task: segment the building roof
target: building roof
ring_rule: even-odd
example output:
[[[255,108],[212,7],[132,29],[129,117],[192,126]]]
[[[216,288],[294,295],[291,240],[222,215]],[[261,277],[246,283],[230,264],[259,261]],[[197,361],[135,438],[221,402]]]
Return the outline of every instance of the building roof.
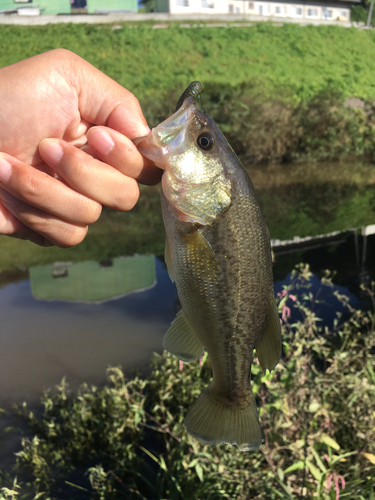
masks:
[[[138,255],[131,257],[118,257],[103,263],[89,261],[74,263],[64,262],[46,265],[31,267],[29,271],[31,290],[34,298],[41,300],[60,300],[76,302],[101,302],[126,295],[133,292],[151,288],[156,282],[155,259],[154,255]]]

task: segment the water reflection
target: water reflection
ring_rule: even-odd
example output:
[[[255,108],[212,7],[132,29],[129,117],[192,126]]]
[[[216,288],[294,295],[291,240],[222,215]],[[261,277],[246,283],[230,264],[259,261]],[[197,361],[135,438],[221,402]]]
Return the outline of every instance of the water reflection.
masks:
[[[1,318],[0,353],[0,380],[1,388],[0,405],[5,402],[26,400],[30,402],[38,399],[43,389],[53,387],[65,376],[73,388],[83,382],[99,384],[104,381],[106,367],[110,365],[122,365],[126,372],[131,372],[135,368],[147,368],[153,352],[161,352],[162,337],[174,316],[174,306],[177,296],[174,285],[170,281],[161,261],[151,256],[157,281],[154,286],[145,290],[101,303],[89,303],[37,300],[33,297],[29,280],[24,280],[7,286],[0,290],[0,314]],[[91,275],[88,283],[81,282],[82,288],[88,289],[92,281]],[[61,283],[61,279],[55,279],[55,283]],[[42,285],[39,290],[45,291]],[[102,270],[98,267],[99,275]]]
[[[59,262],[49,265],[31,267],[29,271],[31,289],[34,298],[44,300],[59,300],[89,302],[100,302],[126,295],[132,292],[144,290],[150,288],[156,284],[155,259],[153,255],[137,255],[132,257],[119,257],[102,262],[89,261],[76,263],[66,262]]]
[[[274,274],[279,277],[287,270],[292,269],[296,262],[306,262],[310,264],[314,272],[319,273],[326,268],[335,272],[335,282],[339,284],[346,284],[350,283],[354,284],[353,292],[358,291],[358,286],[361,282],[367,285],[375,275],[375,225],[370,225],[359,229],[349,229],[324,235],[302,238],[296,237],[292,240],[281,241],[272,239],[272,248],[277,257],[274,267]]]
[[[335,294],[344,295],[349,298],[349,304],[355,308],[366,308],[371,306],[360,287],[361,283],[367,286],[375,279],[375,225],[369,225],[360,229],[349,229],[318,236],[301,238],[297,237],[287,241],[271,240],[272,247],[276,256],[274,268],[275,286],[275,294],[281,294],[284,285],[292,286],[292,276],[290,272],[285,277],[285,270],[290,270],[299,262],[307,262],[314,273],[307,287],[299,285],[298,290],[292,287],[289,291],[290,294],[306,295],[310,294],[314,299],[305,303],[321,321],[320,325],[332,328],[337,315],[343,315],[340,321],[344,321],[347,310],[337,298]],[[335,287],[323,286],[319,278],[327,269],[334,272],[333,279]],[[293,303],[290,299],[286,305],[290,310],[292,320],[302,320],[301,311],[295,308]]]
[[[249,168],[249,173],[261,202],[262,210],[272,237],[282,240],[292,239],[296,235],[302,237],[328,233],[349,228],[357,228],[375,223],[375,170],[373,165],[357,162],[337,163],[294,164],[283,166],[279,165],[257,166]]]
[[[282,295],[283,287],[286,284],[289,288],[289,295],[297,296],[306,307],[313,312],[315,317],[319,318],[318,326],[326,326],[331,330],[334,326],[337,330],[347,318],[348,314],[348,310],[337,297],[336,293],[348,297],[351,307],[356,308],[360,308],[363,302],[346,287],[335,285],[333,287],[326,285],[322,285],[321,279],[314,273],[304,287],[299,281],[298,286],[294,286],[295,282],[291,273],[282,281],[275,282],[275,294]],[[291,324],[297,321],[304,321],[303,313],[299,307],[296,307],[294,300],[288,299],[285,305],[288,309],[288,320]],[[306,297],[310,296],[311,300],[307,299],[301,300],[302,295]],[[335,320],[337,320],[337,324],[335,326]]]

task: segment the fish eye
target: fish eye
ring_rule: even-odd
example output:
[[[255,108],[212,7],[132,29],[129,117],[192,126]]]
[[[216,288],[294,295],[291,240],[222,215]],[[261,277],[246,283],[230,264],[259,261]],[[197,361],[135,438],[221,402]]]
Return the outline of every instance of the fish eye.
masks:
[[[197,137],[196,142],[197,146],[201,149],[205,151],[211,150],[213,147],[215,143],[214,138],[211,134],[207,132],[203,132]]]

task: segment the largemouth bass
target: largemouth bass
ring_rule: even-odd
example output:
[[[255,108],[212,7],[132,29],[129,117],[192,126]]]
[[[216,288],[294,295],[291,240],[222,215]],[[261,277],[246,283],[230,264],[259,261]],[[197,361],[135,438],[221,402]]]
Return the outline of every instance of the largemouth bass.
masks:
[[[204,390],[188,412],[185,421],[186,430],[199,441],[210,445],[222,443],[236,444],[241,450],[257,449],[261,443],[261,432],[250,382],[254,348],[263,371],[274,368],[281,356],[281,328],[273,291],[272,265],[269,235],[251,180],[236,155],[211,118],[196,108],[197,81],[192,83],[183,94],[183,103],[174,114],[152,130],[148,136],[135,140],[140,152],[163,170],[161,202],[166,234],[165,259],[170,277],[176,284],[182,308],[166,333],[163,342],[164,348],[186,363],[199,358],[206,348],[212,365],[213,382]]]

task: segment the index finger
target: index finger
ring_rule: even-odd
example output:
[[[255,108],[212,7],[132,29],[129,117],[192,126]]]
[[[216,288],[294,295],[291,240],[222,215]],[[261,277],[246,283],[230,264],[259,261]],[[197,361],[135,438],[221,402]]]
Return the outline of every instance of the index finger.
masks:
[[[150,185],[156,185],[160,180],[163,171],[158,168],[149,160],[142,156],[132,141],[117,131],[104,127],[92,127],[87,134],[88,143],[98,157],[104,162],[120,171],[122,173],[134,179],[143,184]]]

